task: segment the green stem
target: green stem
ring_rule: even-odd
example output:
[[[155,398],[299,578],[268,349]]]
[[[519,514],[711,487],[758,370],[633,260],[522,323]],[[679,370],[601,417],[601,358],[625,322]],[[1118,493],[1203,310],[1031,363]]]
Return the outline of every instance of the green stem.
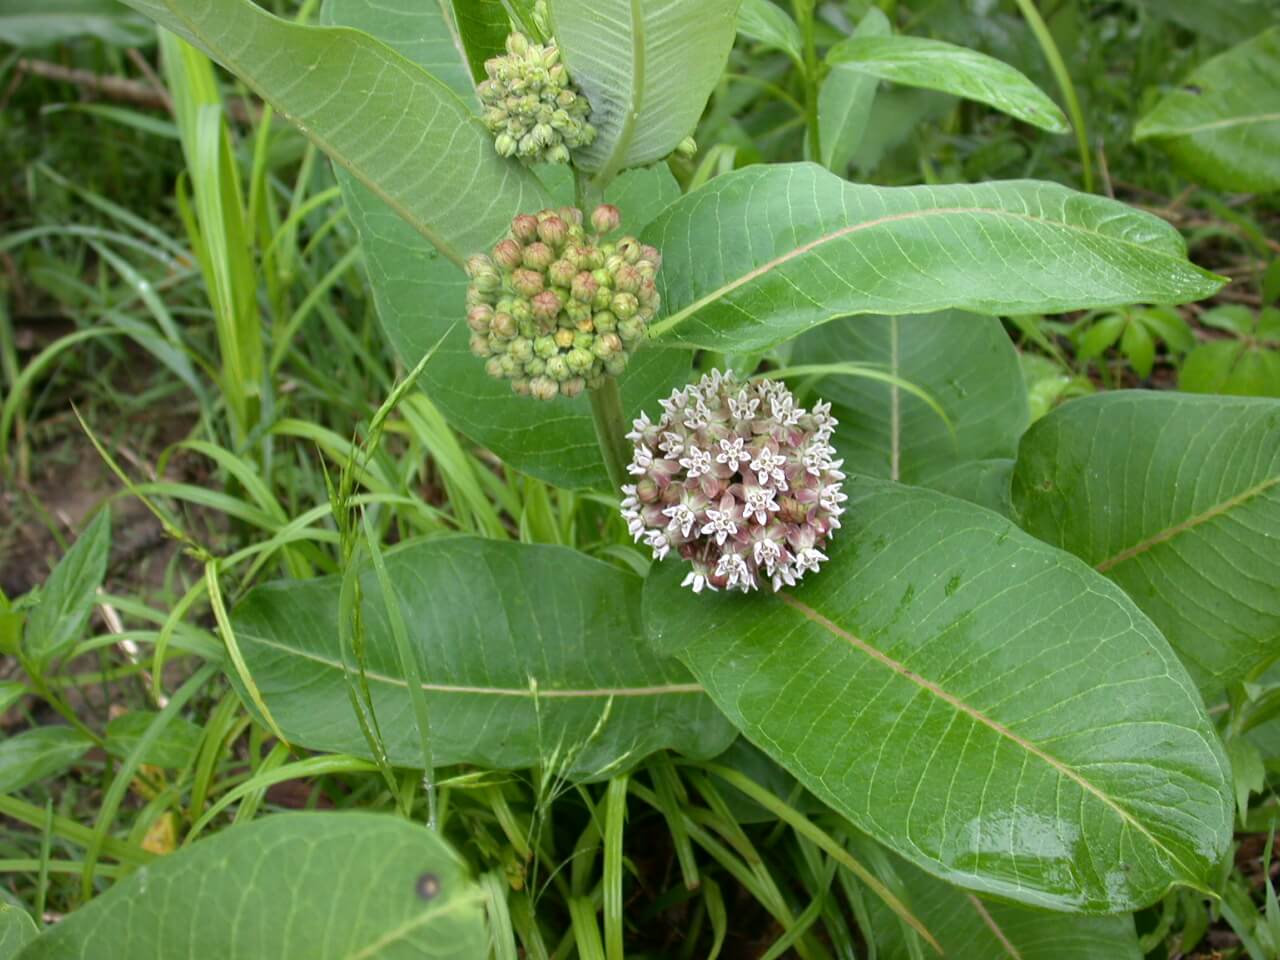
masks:
[[[1015,0],[1037,40],[1052,71],[1066,105],[1075,133],[1082,166],[1082,184],[1086,192],[1093,192],[1094,186],[1092,162],[1084,119],[1072,80],[1051,33],[1032,0]]]
[[[625,437],[626,428],[623,416],[620,392],[616,378],[606,377],[604,382],[599,388],[589,391],[591,406],[598,442],[611,485],[615,494],[626,481],[626,466],[628,459],[628,443]]]
[[[804,42],[804,67],[805,109],[811,158],[816,163],[822,162],[818,108],[818,62],[814,32],[814,7],[813,0],[795,0],[794,7],[797,21],[802,31]]]

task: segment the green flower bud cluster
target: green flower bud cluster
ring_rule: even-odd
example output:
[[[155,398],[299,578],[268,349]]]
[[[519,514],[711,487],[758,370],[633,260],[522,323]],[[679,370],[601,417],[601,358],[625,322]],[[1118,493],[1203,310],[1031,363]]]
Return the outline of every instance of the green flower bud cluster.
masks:
[[[527,163],[568,163],[571,150],[590,144],[596,135],[595,128],[586,120],[591,108],[588,101],[573,85],[563,64],[559,62],[559,50],[553,40],[545,45],[530,42],[522,33],[509,34],[506,43],[507,54],[489,59],[485,65],[488,78],[479,84],[478,91],[484,107],[483,120],[495,137],[495,149],[504,157],[517,157]]]
[[[472,354],[485,360],[486,373],[498,379],[510,379],[516,393],[549,400],[561,395],[572,397],[624,371],[629,355],[638,346],[660,303],[654,280],[662,259],[658,251],[628,235],[606,243],[603,238],[621,226],[618,208],[608,204],[597,206],[585,226],[582,212],[573,206],[516,216],[507,235],[488,253],[468,258],[467,320]]]

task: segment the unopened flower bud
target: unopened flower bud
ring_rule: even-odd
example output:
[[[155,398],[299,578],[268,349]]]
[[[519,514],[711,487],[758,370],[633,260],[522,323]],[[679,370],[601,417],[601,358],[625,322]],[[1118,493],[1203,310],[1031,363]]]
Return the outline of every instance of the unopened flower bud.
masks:
[[[477,333],[487,333],[490,329],[494,314],[493,308],[485,303],[471,308],[468,312],[467,317],[468,326]]]
[[[636,294],[640,289],[643,279],[639,271],[635,266],[623,263],[614,274],[614,285],[617,290],[627,293]]]
[[[620,292],[613,297],[611,303],[611,311],[621,320],[627,320],[635,315],[639,307],[639,301],[633,293]]]
[[[607,234],[617,229],[621,222],[621,214],[616,206],[609,204],[601,204],[595,208],[591,215],[592,228],[599,234]]]
[[[568,232],[568,226],[559,216],[552,216],[540,222],[538,228],[539,237],[554,249],[561,249],[567,240]]]
[[[590,272],[582,271],[573,278],[572,285],[572,296],[577,300],[584,303],[590,303],[594,300],[599,284]]]
[[[559,388],[555,380],[543,374],[530,380],[530,391],[532,396],[541,400],[553,400],[559,393]]]
[[[548,376],[557,381],[562,381],[569,378],[570,374],[569,368],[564,357],[560,355],[547,359],[546,366],[546,372]]]
[[[617,246],[617,252],[628,264],[635,264],[641,257],[641,246],[637,240],[633,237],[627,236],[618,241]]]
[[[494,246],[493,259],[501,268],[510,271],[521,265],[523,260],[523,250],[521,244],[512,237],[507,237]]]
[[[473,355],[479,358],[485,358],[490,356],[492,351],[489,346],[488,339],[485,335],[478,333],[473,333],[470,338],[469,343],[470,350]]]
[[[674,153],[679,156],[687,158],[691,158],[695,156],[697,152],[697,144],[693,137],[690,136],[683,139],[675,148]]]
[[[556,258],[554,251],[546,244],[537,240],[523,249],[523,263],[525,267],[537,270],[545,270]]]
[[[602,333],[606,333],[616,330],[618,322],[616,316],[609,311],[605,310],[594,312],[593,319],[593,325],[596,331]]]
[[[520,297],[513,300],[510,308],[510,312],[517,325],[525,324],[532,319],[531,302],[525,298]]]
[[[559,294],[552,290],[544,290],[532,299],[532,311],[535,318],[542,320],[554,319],[561,309],[562,301]]]
[[[518,268],[512,274],[512,287],[521,297],[533,299],[544,290],[544,273],[526,268]]]
[[[494,336],[504,339],[509,339],[517,335],[518,329],[518,325],[514,317],[508,313],[496,313],[493,318],[491,326],[491,330]]]
[[[572,398],[577,396],[582,393],[586,385],[586,381],[581,377],[575,377],[563,381],[560,385],[560,391],[562,395],[568,398]]]
[[[536,217],[528,214],[523,214],[515,217],[512,222],[511,232],[516,239],[527,244],[537,239],[537,233],[538,221]]]
[[[606,333],[596,337],[592,350],[597,357],[605,359],[620,352],[623,348],[622,341],[616,333]]]
[[[553,337],[558,348],[567,350],[573,346],[574,338],[574,331],[566,328],[561,328],[554,333]]]
[[[576,265],[566,259],[562,258],[553,262],[548,269],[548,276],[554,286],[569,288],[578,272]]]

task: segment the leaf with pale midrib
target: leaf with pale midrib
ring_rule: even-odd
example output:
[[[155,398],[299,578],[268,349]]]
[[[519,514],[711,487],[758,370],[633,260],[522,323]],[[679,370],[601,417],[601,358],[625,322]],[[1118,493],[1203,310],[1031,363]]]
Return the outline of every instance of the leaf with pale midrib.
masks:
[[[826,56],[831,65],[847,65],[879,79],[935,90],[984,103],[1025,122],[1054,133],[1066,132],[1069,128],[1065,117],[1056,104],[1021,72],[997,59],[960,46],[920,37],[896,35],[852,37],[833,46]]]
[[[838,320],[805,334],[796,341],[792,362],[798,364],[852,362],[872,365],[925,391],[945,411],[951,427],[927,403],[897,385],[853,375],[828,375],[812,388],[814,396],[831,401],[839,423],[833,443],[847,471],[932,487],[931,479],[963,463],[1012,457],[1030,420],[1026,389],[1014,347],[999,320],[949,311],[921,316],[889,317],[868,316]]]
[[[1280,400],[1124,391],[1070,401],[1035,424],[1021,442],[1013,482],[1014,504],[1021,526],[1040,538],[1080,556],[1121,586],[1158,625],[1208,695],[1274,657],[1280,632]]]
[[[978,960],[1141,960],[1142,956],[1132,915],[1090,917],[1065,915],[982,899],[936,879],[896,857],[892,865],[904,888],[906,901],[942,946],[947,957]],[[881,960],[913,960],[917,955],[909,951],[900,922],[877,900],[869,900],[868,907]]]
[[[839,316],[868,313],[895,315],[959,308],[986,314],[1039,313],[1134,302],[1179,303],[1213,294],[1224,281],[1186,261],[1184,241],[1169,223],[1116,202],[1040,181],[890,188],[850,184],[810,163],[748,167],[717,178],[677,201],[645,229],[641,239],[662,249],[664,260],[658,279],[666,314],[650,327],[657,340],[718,350],[746,351],[765,348]]]
[[[573,81],[584,91],[591,106],[590,120],[598,134],[591,144],[574,152],[574,163],[582,169],[614,175],[622,169],[652,163],[670,154],[683,138],[691,134],[715,85],[719,82],[734,38],[737,0],[557,0],[551,6],[552,28]]]
[[[1199,181],[1224,190],[1268,192],[1280,189],[1280,27],[1274,27],[1210,60],[1191,73],[1181,85],[1169,91],[1135,126],[1134,140],[1155,139]]]
[[[391,814],[328,813],[279,814],[232,827],[143,867],[48,930],[19,953],[19,960],[78,960],[92,957],[167,960],[177,957],[247,957],[277,960],[469,960],[484,956],[488,940],[484,922],[483,893],[467,876],[464,865],[437,833]]]
[[[1203,887],[1230,841],[1232,816],[1227,763],[1194,684],[1157,630],[1119,589],[1073,557],[1031,537],[997,514],[927,490],[860,478],[845,482],[850,499],[822,570],[783,594],[701,595],[679,590],[682,563],[659,563],[646,581],[644,603],[646,630],[657,650],[678,656],[743,733],[855,826],[937,876],[965,887],[1034,905],[1093,912],[1116,912],[1151,904],[1179,882]]]
[[[398,594],[413,647],[420,653],[436,765],[470,763],[507,770],[560,762],[574,779],[594,778],[665,747],[704,757],[716,754],[730,742],[734,732],[678,661],[655,657],[645,646],[639,620],[640,579],[566,548],[451,537],[404,545],[385,554],[388,572]],[[311,748],[371,757],[349,704],[338,637],[338,580],[331,577],[301,583],[282,581],[254,589],[234,611],[233,624],[240,649],[269,710],[289,740]],[[423,760],[404,674],[376,580],[366,571],[362,578],[369,684],[390,759],[399,766],[422,767]]]

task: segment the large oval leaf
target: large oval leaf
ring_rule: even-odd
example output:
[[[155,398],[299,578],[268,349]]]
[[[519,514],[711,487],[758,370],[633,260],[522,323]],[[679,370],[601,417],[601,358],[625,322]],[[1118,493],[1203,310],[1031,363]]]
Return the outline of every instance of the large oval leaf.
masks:
[[[1134,135],[1136,140],[1155,139],[1197,180],[1223,190],[1264,191],[1280,190],[1280,27],[1275,27],[1211,59],[1190,74],[1182,85],[1170,91],[1138,122]]]
[[[712,91],[720,78],[735,36],[735,14],[739,0],[661,0],[643,3],[638,0],[557,0],[551,6],[553,30],[572,78],[587,96],[592,108],[590,119],[598,134],[591,145],[575,152],[575,163],[585,170],[599,171],[605,180],[624,168],[648,164],[667,156],[694,129]]]
[[[892,866],[900,882],[900,895],[942,946],[946,957],[980,960],[1143,960],[1132,916],[1070,916],[983,899],[934,878],[896,857]],[[881,960],[916,960],[921,954],[912,950],[908,940],[915,938],[878,899],[867,904]]]
[[[448,86],[377,39],[349,28],[299,26],[273,16],[248,0],[129,0],[129,4],[199,46],[295,123],[338,164],[348,170],[455,263],[492,243],[500,232],[496,225],[520,209],[536,209],[543,194],[534,176],[494,153],[489,133]]]
[[[725,748],[734,733],[679,662],[655,656],[644,644],[639,621],[640,579],[569,549],[457,537],[414,543],[386,553],[386,564],[420,661],[430,718],[433,760],[440,766],[466,762],[499,769],[522,769],[550,763],[575,780],[604,775],[665,747],[706,758]],[[338,630],[338,579],[330,577],[309,581],[271,583],[253,590],[234,612],[233,623],[243,656],[270,712],[288,739],[311,748],[371,756],[349,702]],[[424,765],[409,692],[377,580],[368,572],[363,578],[368,683],[391,762],[412,768]]]
[[[69,960],[87,957],[248,957],[278,960],[351,960],[355,958],[468,960],[485,955],[488,939],[484,924],[484,893],[467,878],[464,865],[436,833],[397,817],[360,813],[304,813],[272,816],[228,829],[148,865],[46,931],[19,954],[20,960]]]
[[[446,337],[418,379],[455,428],[498,453],[510,466],[563,487],[601,486],[607,481],[587,397],[540,402],[514,395],[508,383],[488,377],[469,351],[464,299],[467,281],[461,269],[438,253],[370,190],[339,172],[346,205],[359,234],[380,320],[397,353],[411,367],[442,338]],[[325,17],[369,32],[433,72],[477,109],[472,78],[456,49],[439,5],[395,0],[327,0]],[[682,351],[647,349],[635,356],[621,382],[625,411],[650,406],[688,376],[691,358]],[[612,184],[606,197],[623,211],[625,225],[636,231],[680,194],[670,171],[662,167],[629,173]],[[480,207],[480,198],[473,198],[475,216],[486,220],[494,241],[521,207]],[[553,195],[541,188],[538,201],[524,210],[571,201],[571,194]]]
[[[1038,537],[1074,553],[1118,583],[1158,625],[1208,694],[1277,656],[1280,629],[1280,400],[1125,391],[1074,400],[1037,422],[1021,443],[1014,475],[1013,502],[1022,526]]]
[[[38,929],[30,915],[24,909],[0,901],[0,960],[14,960],[22,948],[37,936]]]
[[[646,630],[658,651],[678,654],[733,723],[819,797],[861,829],[937,876],[965,887],[1051,908],[1111,912],[1149,904],[1178,882],[1202,886],[1230,840],[1231,814],[1226,761],[1193,682],[1157,630],[1120,590],[1073,557],[1036,540],[993,512],[926,490],[861,478],[847,483],[847,511],[822,571],[785,593],[697,595],[677,587],[684,570],[674,561],[656,565],[645,587]]]
[[[799,364],[851,362],[871,365],[926,392],[946,415],[945,421],[926,401],[893,383],[850,375],[827,376],[814,388],[814,393],[831,402],[839,423],[833,443],[850,472],[929,486],[931,479],[963,462],[1014,457],[1019,438],[1030,422],[1027,394],[1016,351],[998,319],[947,312],[923,316],[846,318],[813,330],[797,340],[792,362]]]
[[[973,50],[940,41],[914,36],[862,36],[849,38],[833,46],[827,54],[827,62],[833,65],[847,65],[870,76],[910,86],[932,89],[987,104],[1018,119],[1051,132],[1060,133],[1069,130],[1066,119],[1056,104],[1021,72],[1001,61]]]
[[[650,328],[659,340],[720,350],[761,350],[835,317],[866,313],[924,313],[954,307],[990,314],[1046,312],[1133,302],[1179,303],[1213,294],[1223,281],[1187,262],[1181,235],[1164,221],[1111,200],[1036,181],[894,188],[850,184],[812,164],[753,166],[717,178],[673,204],[645,230],[643,238],[663,251],[663,268],[658,278],[667,315]]]

